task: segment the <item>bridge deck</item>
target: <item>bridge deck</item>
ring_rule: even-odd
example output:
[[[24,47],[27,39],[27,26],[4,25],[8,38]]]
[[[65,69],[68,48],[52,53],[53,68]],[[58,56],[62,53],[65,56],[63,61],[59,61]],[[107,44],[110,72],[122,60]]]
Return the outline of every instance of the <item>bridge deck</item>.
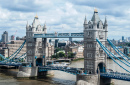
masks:
[[[130,81],[130,74],[124,73],[115,72],[112,72],[108,73],[101,73],[100,76],[103,77],[108,78],[121,80]]]
[[[43,67],[44,66],[38,68],[38,70],[39,72],[53,70],[57,70],[62,71],[76,75],[76,74],[80,74],[82,69],[83,68],[79,68],[65,67],[57,67],[49,66]]]
[[[34,38],[83,38],[84,37],[84,33],[48,33],[44,34],[34,34]]]

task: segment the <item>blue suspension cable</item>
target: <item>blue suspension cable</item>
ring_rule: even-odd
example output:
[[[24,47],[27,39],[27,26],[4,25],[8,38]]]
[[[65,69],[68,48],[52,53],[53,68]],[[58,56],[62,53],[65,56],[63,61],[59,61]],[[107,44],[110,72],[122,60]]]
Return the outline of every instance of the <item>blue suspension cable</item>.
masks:
[[[105,52],[113,61],[126,71],[130,73],[130,71],[126,69],[117,62],[116,63],[115,59],[112,58],[107,52],[104,48],[106,47],[102,47],[104,46],[102,44],[97,38],[96,40]],[[106,49],[107,49],[108,48],[106,48]]]
[[[13,56],[13,55],[17,53],[26,41],[26,39],[21,46],[10,56],[9,55],[8,59],[3,60],[2,62],[6,61],[7,60]]]
[[[28,57],[26,56],[24,57],[19,59],[20,62],[22,59]]]
[[[129,68],[130,66],[130,65],[129,65],[123,61],[121,60],[113,54],[103,45],[104,48],[111,54],[117,59],[121,62],[128,66]]]
[[[20,58],[21,60],[21,56],[22,57],[27,54],[25,53],[22,55],[17,59],[16,60],[17,62]]]
[[[23,48],[24,44],[25,44],[26,40],[24,41],[24,43],[20,46],[20,48],[17,50],[17,52],[14,53],[13,55],[15,54],[15,56],[12,57],[12,55],[8,59],[5,59],[3,62],[11,60],[13,58],[16,57],[16,55],[19,53],[19,51],[21,51],[22,48]],[[15,54],[16,53],[16,54]],[[12,58],[11,57],[12,57]],[[10,58],[10,59],[9,59]]]
[[[12,60],[17,56],[24,46],[25,45],[25,41],[22,46],[16,55],[12,58],[9,60]]]
[[[130,59],[130,58],[118,49],[116,47],[111,41],[107,39],[107,42],[108,40],[111,44],[112,45],[122,54],[129,59]]]
[[[124,57],[119,54],[119,52],[117,52],[117,48],[111,43],[111,40],[110,42],[107,38],[107,40],[109,43],[119,56],[121,56],[126,62],[130,64]]]
[[[4,59],[6,59],[5,56],[4,57],[1,53],[0,56]]]

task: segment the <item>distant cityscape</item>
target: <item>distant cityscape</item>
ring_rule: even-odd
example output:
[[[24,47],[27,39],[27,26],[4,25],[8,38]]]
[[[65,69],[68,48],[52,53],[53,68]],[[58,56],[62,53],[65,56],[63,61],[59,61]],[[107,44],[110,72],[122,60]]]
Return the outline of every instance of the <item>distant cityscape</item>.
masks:
[[[48,51],[47,52],[47,57],[48,55],[47,59],[50,60],[52,55],[56,54],[55,53],[55,49],[58,48],[62,49],[63,52],[67,55],[68,52],[71,52],[75,54],[76,58],[83,58],[84,45],[83,41],[74,41],[70,42],[69,40],[66,40],[52,39],[51,38],[46,41],[48,41],[47,46]],[[9,38],[9,35],[7,31],[4,31],[1,37],[0,46],[0,54],[1,54],[6,57],[8,57],[14,53],[20,46],[24,41],[26,38],[26,36],[22,37],[18,37],[18,35],[15,39],[15,35],[11,35]],[[111,41],[114,45],[118,46],[121,51],[128,55],[129,55],[130,51],[129,53],[130,47],[130,37],[126,37],[122,36],[121,39],[117,40],[113,39]],[[25,51],[26,53],[26,44],[24,47],[18,55],[19,56],[23,54]],[[111,50],[111,52],[115,53],[114,50],[108,47],[109,50]]]
[[[70,52],[71,52],[75,54],[76,58],[83,58],[84,45],[83,47],[83,41],[72,41],[72,42],[68,40],[64,40],[54,39],[56,38],[52,39],[51,38],[47,40],[47,59],[50,60],[52,55],[55,55],[56,53],[55,51],[57,47],[58,48],[62,49],[59,51],[62,52],[67,55],[69,51]],[[15,35],[11,35],[9,38],[9,35],[7,31],[4,31],[1,37],[0,46],[0,54],[1,54],[6,57],[9,57],[10,56],[19,48],[26,38],[26,36],[22,37],[18,37],[18,35],[15,39]],[[26,43],[23,48],[17,56],[19,57],[20,56],[26,52]]]

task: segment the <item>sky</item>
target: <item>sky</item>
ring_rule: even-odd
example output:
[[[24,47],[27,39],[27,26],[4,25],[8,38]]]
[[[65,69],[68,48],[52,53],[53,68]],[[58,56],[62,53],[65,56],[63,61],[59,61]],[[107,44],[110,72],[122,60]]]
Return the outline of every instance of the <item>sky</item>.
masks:
[[[105,16],[107,16],[108,26],[108,38],[111,39],[121,39],[122,36],[129,37],[130,37],[130,4],[129,6],[130,0],[0,0],[0,34],[1,36],[4,31],[8,31],[8,32],[10,36],[15,34],[15,33],[17,29],[17,32],[15,36],[21,36],[19,37],[25,36],[26,32],[26,28],[27,20],[30,25],[31,25],[36,14],[38,15],[41,25],[45,25],[43,24],[46,23],[48,33],[61,32],[83,32],[83,24],[85,16],[86,14],[87,20],[87,21],[91,20],[94,10],[94,8],[97,8],[99,15],[100,19],[104,22],[105,18]]]

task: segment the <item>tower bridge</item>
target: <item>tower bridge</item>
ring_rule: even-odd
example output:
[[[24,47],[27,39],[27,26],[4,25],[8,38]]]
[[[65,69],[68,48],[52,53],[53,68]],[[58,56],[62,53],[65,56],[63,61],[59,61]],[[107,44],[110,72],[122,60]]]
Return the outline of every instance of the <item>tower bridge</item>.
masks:
[[[124,59],[126,59],[124,57],[128,58],[128,59],[130,58],[118,50],[119,49],[107,39],[108,27],[107,19],[105,17],[105,21],[103,23],[100,19],[98,15],[98,11],[94,9],[94,13],[91,20],[89,21],[88,22],[86,16],[84,22],[83,27],[84,25],[83,32],[81,33],[47,33],[46,23],[44,26],[40,25],[39,19],[38,16],[35,16],[33,21],[32,25],[28,25],[28,23],[27,22],[26,29],[26,40],[14,54],[9,57],[9,59],[5,59],[3,55],[2,58],[5,60],[1,62],[7,62],[12,60],[15,58],[26,42],[26,47],[27,51],[24,55],[26,58],[27,56],[27,62],[32,64],[28,66],[31,66],[29,67],[22,67],[20,68],[20,72],[18,73],[18,77],[29,77],[38,76],[38,74],[36,73],[46,72],[50,70],[58,70],[73,74],[77,76],[77,81],[82,80],[93,83],[95,85],[99,85],[99,79],[100,81],[100,85],[105,85],[104,81],[108,83],[110,83],[111,78],[112,79],[116,79],[130,81],[130,74],[125,74],[117,72],[108,72],[107,69],[107,56],[108,56],[119,66],[127,72],[130,73],[130,71],[117,62],[113,57],[115,57],[116,59],[116,56],[107,49],[108,44],[110,44],[113,49],[118,53],[118,55]],[[72,38],[83,38],[84,40],[84,68],[69,68],[69,69],[65,67],[55,67],[51,66],[51,67],[46,65],[46,52],[47,52],[46,48],[47,42],[47,38],[69,38],[69,40],[72,40]],[[129,67],[129,63],[130,64],[128,60],[123,61],[117,58],[118,60],[119,61]],[[14,65],[16,64],[12,64],[0,63],[0,65]]]

